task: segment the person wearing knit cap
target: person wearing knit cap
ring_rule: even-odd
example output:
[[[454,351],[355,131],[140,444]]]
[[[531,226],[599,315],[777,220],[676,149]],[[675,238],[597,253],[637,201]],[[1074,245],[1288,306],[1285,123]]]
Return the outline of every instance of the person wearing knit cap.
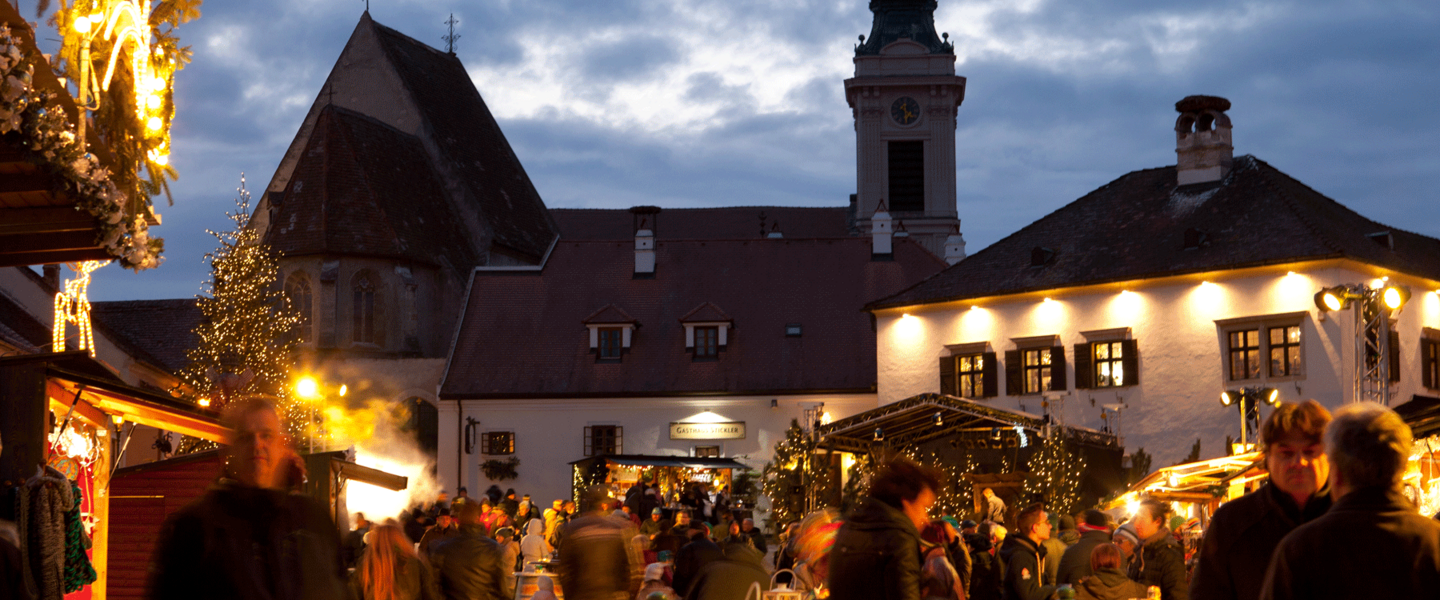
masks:
[[[1122,551],[1124,562],[1127,566],[1124,568],[1128,571],[1128,564],[1134,554],[1140,543],[1139,537],[1136,532],[1134,522],[1128,522],[1116,529],[1113,535],[1113,541]]]
[[[643,584],[636,596],[636,600],[647,600],[651,595],[658,592],[665,594],[665,598],[675,598],[675,590],[664,583],[664,575],[665,565],[661,563],[653,563],[646,566]]]
[[[1077,584],[1082,579],[1093,574],[1090,555],[1095,547],[1112,541],[1109,515],[1101,511],[1092,509],[1084,511],[1081,515],[1081,521],[1076,527],[1079,537],[1076,543],[1067,548],[1058,560],[1058,571],[1056,579],[1058,584]]]

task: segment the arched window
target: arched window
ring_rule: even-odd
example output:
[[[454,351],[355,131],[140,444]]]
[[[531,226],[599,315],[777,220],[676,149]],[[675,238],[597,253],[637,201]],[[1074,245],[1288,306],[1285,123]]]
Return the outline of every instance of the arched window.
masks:
[[[355,276],[353,284],[353,305],[352,309],[353,321],[353,341],[357,343],[376,343],[375,326],[376,300],[376,287],[368,271],[363,271]]]
[[[297,312],[301,317],[295,331],[301,343],[313,341],[311,324],[313,295],[308,276],[303,272],[296,271],[286,279],[284,290],[291,309]]]

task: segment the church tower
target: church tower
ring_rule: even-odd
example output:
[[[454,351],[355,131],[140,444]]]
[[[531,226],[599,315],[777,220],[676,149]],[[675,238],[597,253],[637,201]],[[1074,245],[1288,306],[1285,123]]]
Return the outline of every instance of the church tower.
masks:
[[[855,49],[855,76],[845,81],[846,96],[855,120],[857,151],[857,175],[856,220],[862,231],[870,231],[872,217],[884,202],[899,234],[903,231],[938,256],[946,256],[946,245],[953,246],[959,239],[959,220],[956,207],[955,141],[956,115],[964,97],[966,79],[955,74],[953,45],[937,33],[934,24],[935,0],[871,0],[869,6],[874,15],[871,34],[862,37]]]

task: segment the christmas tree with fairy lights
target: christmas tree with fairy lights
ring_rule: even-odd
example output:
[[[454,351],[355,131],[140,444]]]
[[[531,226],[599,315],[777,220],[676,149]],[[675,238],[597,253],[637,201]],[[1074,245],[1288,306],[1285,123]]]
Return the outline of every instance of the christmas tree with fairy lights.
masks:
[[[204,293],[196,298],[203,318],[195,330],[200,344],[186,352],[190,363],[180,374],[199,405],[219,408],[231,400],[250,395],[263,394],[276,399],[284,422],[293,438],[303,433],[306,412],[288,386],[301,317],[278,287],[278,253],[260,240],[260,232],[251,225],[250,196],[242,173],[235,211],[227,214],[235,229],[221,232],[206,230],[219,241],[219,247],[204,256],[212,269]],[[181,448],[193,451],[200,449],[203,444],[182,442]]]
[[[1057,428],[1047,439],[1043,440],[1028,462],[1028,473],[1024,485],[1025,494],[1030,498],[1045,504],[1048,512],[1061,515],[1073,515],[1080,507],[1081,485],[1086,462],[1081,454],[1072,450],[1066,442],[1063,428]]]

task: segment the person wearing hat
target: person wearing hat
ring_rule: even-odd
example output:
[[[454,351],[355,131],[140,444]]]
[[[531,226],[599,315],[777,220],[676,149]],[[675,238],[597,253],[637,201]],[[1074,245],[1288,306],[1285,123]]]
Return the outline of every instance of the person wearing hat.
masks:
[[[419,542],[419,551],[421,556],[428,559],[438,546],[445,541],[460,536],[458,525],[454,521],[451,510],[447,508],[443,508],[438,511],[436,519],[436,524],[424,533]],[[460,503],[462,506],[467,503]]]
[[[652,594],[660,593],[668,600],[673,600],[676,596],[675,591],[664,582],[665,565],[661,563],[654,563],[647,565],[642,586],[636,596],[636,600],[648,600]]]
[[[1091,509],[1083,512],[1077,530],[1080,535],[1076,543],[1065,550],[1063,554],[1058,560],[1057,584],[1077,584],[1080,580],[1093,574],[1091,563],[1091,554],[1095,547],[1101,544],[1111,543],[1110,516],[1099,510]]]
[[[663,510],[658,507],[654,507],[651,511],[645,521],[640,525],[639,530],[641,534],[652,538],[660,532],[663,514]]]
[[[604,485],[595,485],[587,489],[584,496],[583,513],[563,527],[563,543],[559,545],[561,589],[568,600],[610,599],[623,595],[629,597],[638,591],[642,582],[644,561],[631,541],[639,532],[628,521],[611,517],[609,512],[619,505]]]
[[[495,536],[502,553],[502,565],[505,569],[507,589],[514,591],[517,582],[516,567],[522,551],[520,545],[515,539],[515,529],[506,525],[496,530]]]
[[[1043,581],[1049,585],[1058,585],[1057,577],[1061,560],[1065,551],[1072,545],[1078,541],[1078,535],[1074,518],[1067,514],[1058,518],[1058,531],[1047,540],[1042,543],[1046,550],[1046,559],[1043,570]]]
[[[1140,545],[1140,539],[1135,529],[1135,525],[1132,520],[1117,528],[1112,537],[1113,541],[1122,551],[1122,562],[1123,570],[1128,571],[1128,564],[1133,557],[1136,550]]]
[[[675,590],[683,596],[689,596],[690,585],[701,569],[713,561],[720,560],[723,556],[721,548],[710,539],[708,526],[699,521],[692,521],[689,527],[690,542],[681,548],[676,557],[673,581]]]

